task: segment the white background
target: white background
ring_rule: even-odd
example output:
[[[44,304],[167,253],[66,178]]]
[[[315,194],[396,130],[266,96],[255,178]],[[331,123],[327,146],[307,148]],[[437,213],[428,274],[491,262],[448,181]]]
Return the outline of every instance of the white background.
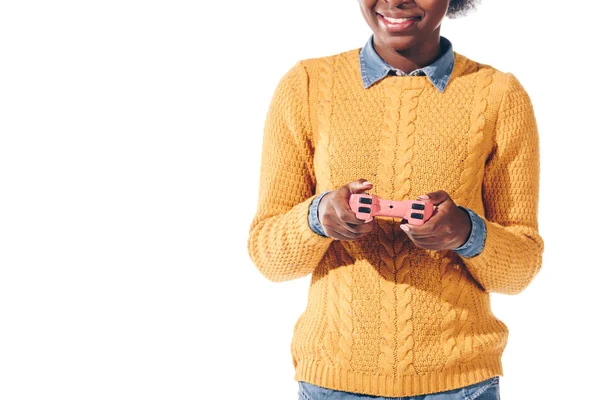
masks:
[[[297,60],[328,55],[363,46],[371,33],[355,0],[230,2],[168,1],[19,1],[0,2],[0,399],[297,399],[290,349],[293,326],[306,305],[309,277],[273,284],[259,274],[246,252],[248,229],[256,209],[263,122],[276,83]],[[599,260],[597,249],[598,115],[597,24],[592,2],[489,0],[468,17],[443,21],[442,34],[452,40],[455,50],[475,60],[515,74],[532,97],[541,140],[540,233],[545,241],[544,266],[531,285],[518,296],[492,294],[493,312],[509,326],[510,336],[503,358],[505,374],[501,379],[502,399],[594,398],[600,366],[597,337]]]

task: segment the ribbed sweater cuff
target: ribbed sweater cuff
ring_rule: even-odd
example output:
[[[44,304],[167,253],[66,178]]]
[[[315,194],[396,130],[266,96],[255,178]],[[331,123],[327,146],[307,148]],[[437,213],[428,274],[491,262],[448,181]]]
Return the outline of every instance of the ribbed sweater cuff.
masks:
[[[504,226],[486,219],[482,218],[486,226],[486,239],[483,251],[474,257],[461,257],[473,277],[486,291],[507,294],[517,294],[527,287],[539,270],[542,262],[541,256],[543,249],[536,229],[519,226]]]
[[[493,377],[503,375],[503,368],[501,362],[501,354],[486,354],[486,355],[462,364],[439,371],[424,372],[420,374],[393,376],[370,374],[345,369],[339,366],[327,365],[315,360],[300,359],[296,367],[295,380],[308,382],[320,386],[332,389],[357,393],[368,393],[376,396],[393,397],[415,396],[451,390],[473,384]]]

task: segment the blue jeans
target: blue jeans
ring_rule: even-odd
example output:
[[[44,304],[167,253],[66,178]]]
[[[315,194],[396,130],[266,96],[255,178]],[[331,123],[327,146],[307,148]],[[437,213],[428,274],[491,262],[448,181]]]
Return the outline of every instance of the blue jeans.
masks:
[[[499,376],[495,376],[484,381],[460,388],[447,391],[423,395],[408,397],[382,397],[334,390],[314,385],[303,381],[299,381],[299,400],[363,400],[367,399],[376,400],[475,400],[500,400],[499,383]]]

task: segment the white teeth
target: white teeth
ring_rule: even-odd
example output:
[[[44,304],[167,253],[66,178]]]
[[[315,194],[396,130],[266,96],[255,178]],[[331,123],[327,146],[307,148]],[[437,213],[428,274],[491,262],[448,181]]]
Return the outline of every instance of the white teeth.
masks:
[[[384,16],[382,16],[384,19],[392,23],[401,23],[410,20],[415,18],[391,18]]]

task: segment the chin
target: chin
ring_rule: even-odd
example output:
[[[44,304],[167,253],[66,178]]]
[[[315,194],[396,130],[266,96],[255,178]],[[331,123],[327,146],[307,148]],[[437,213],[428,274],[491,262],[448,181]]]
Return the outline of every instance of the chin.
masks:
[[[383,43],[387,46],[396,50],[396,51],[400,51],[405,50],[413,46],[417,41],[415,36],[411,36],[403,35],[404,36],[397,35],[393,36],[384,32],[382,33],[377,33],[375,34],[380,40]]]

